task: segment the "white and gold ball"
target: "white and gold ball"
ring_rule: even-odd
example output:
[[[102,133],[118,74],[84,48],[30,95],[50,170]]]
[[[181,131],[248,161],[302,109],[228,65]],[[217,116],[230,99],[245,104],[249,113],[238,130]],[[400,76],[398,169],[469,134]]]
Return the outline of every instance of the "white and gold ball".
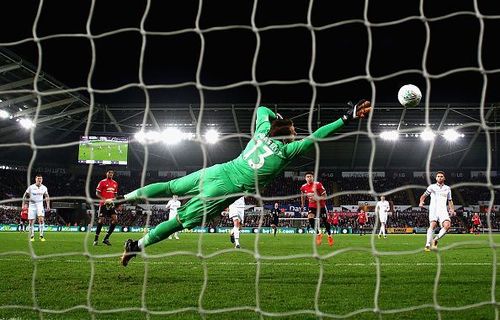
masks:
[[[410,84],[409,84],[402,86],[399,90],[398,95],[398,99],[401,105],[402,105],[406,107],[413,107],[417,106],[420,102],[422,95],[420,90],[417,86]]]

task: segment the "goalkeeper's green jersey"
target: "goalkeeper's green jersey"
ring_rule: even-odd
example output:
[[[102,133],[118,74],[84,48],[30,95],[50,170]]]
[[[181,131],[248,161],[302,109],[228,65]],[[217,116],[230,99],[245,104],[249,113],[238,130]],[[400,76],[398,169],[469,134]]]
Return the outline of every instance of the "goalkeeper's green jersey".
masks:
[[[253,137],[239,157],[229,162],[222,164],[224,170],[231,181],[236,187],[248,192],[255,192],[257,188],[261,189],[271,182],[279,174],[288,166],[295,157],[304,154],[312,148],[315,140],[326,138],[344,125],[342,119],[321,127],[307,137],[299,141],[295,141],[290,143],[286,143],[268,136],[271,126],[271,122],[276,119],[276,115],[269,109],[265,107],[259,107],[257,111],[257,115],[255,131]]]

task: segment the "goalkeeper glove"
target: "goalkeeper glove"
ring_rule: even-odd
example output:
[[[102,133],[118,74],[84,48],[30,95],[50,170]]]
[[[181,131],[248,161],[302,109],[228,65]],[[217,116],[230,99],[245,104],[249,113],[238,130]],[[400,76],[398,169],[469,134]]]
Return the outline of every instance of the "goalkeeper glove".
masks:
[[[347,104],[348,106],[348,108],[345,113],[342,117],[344,124],[348,124],[352,119],[354,119],[358,118],[359,107],[367,100],[362,99],[364,100],[360,100],[355,106],[350,100]]]

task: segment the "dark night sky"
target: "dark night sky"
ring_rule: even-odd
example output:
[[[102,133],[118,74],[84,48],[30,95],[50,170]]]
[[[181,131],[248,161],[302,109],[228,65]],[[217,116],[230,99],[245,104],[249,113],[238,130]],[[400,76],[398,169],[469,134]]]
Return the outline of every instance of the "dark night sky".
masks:
[[[368,29],[363,23],[357,22],[315,31],[316,55],[313,77],[315,82],[321,84],[366,74],[366,61],[368,53]],[[250,30],[241,28],[229,30],[206,32],[201,81],[206,86],[221,86],[252,79],[252,65],[257,43],[255,33]],[[308,78],[312,55],[312,39],[310,30],[304,27],[260,31],[260,50],[257,58],[256,77],[258,82],[277,80],[289,81]],[[143,69],[144,82],[149,85],[166,84],[195,81],[201,47],[200,35],[194,32],[186,32],[175,35],[147,35]],[[434,76],[456,68],[478,67],[478,42],[480,31],[480,19],[470,14],[429,22],[430,40],[426,66],[428,72]],[[373,77],[383,77],[402,70],[413,69],[421,70],[426,36],[425,24],[420,20],[414,19],[397,24],[371,28],[372,46],[369,71]],[[99,89],[112,89],[133,82],[138,82],[142,36],[138,31],[128,31],[95,39],[96,63],[91,82],[92,87]],[[92,59],[91,42],[86,37],[59,37],[42,41],[42,69],[70,87],[86,86]],[[67,33],[85,33],[91,1],[51,1],[44,1],[36,30],[38,37]],[[95,35],[123,28],[139,28],[146,8],[147,1],[96,0],[89,30]],[[191,0],[175,1],[152,0],[144,26],[148,32],[168,32],[195,27],[199,2]],[[467,71],[431,80],[431,102],[480,102],[483,80],[481,72]],[[39,4],[36,0],[1,1],[0,45],[32,37],[32,30]],[[201,29],[231,25],[250,25],[254,1],[209,0],[203,2],[199,25]],[[274,0],[257,2],[255,24],[259,28],[283,24],[306,23],[309,1],[294,1]],[[365,0],[327,1],[314,1],[311,17],[313,26],[320,27],[350,19],[363,19]],[[368,0],[368,20],[373,23],[388,22],[419,14],[419,0],[392,1]],[[340,102],[361,97],[371,97],[372,89],[365,79],[338,85],[318,88],[317,102]],[[263,102],[309,103],[313,92],[309,84],[261,86]],[[485,19],[481,61],[486,70],[500,70],[500,47],[497,42],[500,31],[500,19]],[[375,82],[377,101],[395,103],[397,90],[402,84],[415,83],[425,92],[426,86],[425,79],[420,73],[410,73]],[[257,99],[257,90],[250,84],[233,89],[204,91],[206,102],[251,103]],[[179,89],[148,90],[153,102],[199,103],[199,95],[194,85]],[[433,18],[464,10],[472,12],[474,1],[427,1],[423,4],[426,18]],[[144,92],[137,87],[110,94],[96,94],[96,100],[101,103],[144,102]],[[4,46],[36,65],[39,56],[33,40],[20,44]],[[500,72],[487,75],[488,82],[487,101],[500,101]],[[500,15],[500,1],[483,0],[477,2],[482,15]]]

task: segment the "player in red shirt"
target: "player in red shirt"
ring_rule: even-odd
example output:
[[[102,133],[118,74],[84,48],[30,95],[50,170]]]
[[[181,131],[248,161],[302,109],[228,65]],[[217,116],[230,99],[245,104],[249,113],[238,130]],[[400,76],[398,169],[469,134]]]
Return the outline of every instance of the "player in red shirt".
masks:
[[[329,222],[334,228],[338,233],[339,220],[339,212],[334,212],[332,216],[330,221]]]
[[[481,226],[481,221],[478,213],[474,213],[473,217],[472,218],[473,227],[473,231],[475,235],[479,235],[480,234],[479,230],[480,224]]]
[[[114,171],[110,169],[106,173],[106,178],[100,181],[96,189],[96,195],[100,200],[99,204],[98,217],[99,218],[96,230],[95,238],[93,244],[94,246],[98,244],[98,239],[104,222],[106,218],[111,218],[111,223],[109,228],[103,240],[103,243],[109,246],[110,245],[109,238],[114,230],[117,223],[117,211],[113,204],[107,205],[104,204],[105,200],[110,199],[115,199],[118,191],[118,183],[113,179]]]
[[[18,229],[21,232],[25,232],[26,230],[26,224],[28,221],[28,207],[23,207],[22,210],[21,208],[20,217]]]
[[[316,242],[317,246],[321,244],[323,235],[320,231],[320,225],[316,226],[315,219],[318,214],[320,219],[323,224],[328,234],[328,242],[331,247],[334,243],[331,231],[331,226],[327,219],[326,196],[326,191],[322,184],[322,183],[314,181],[314,172],[306,172],[305,177],[306,183],[300,188],[301,192],[301,208],[304,208],[306,196],[308,200],[308,217],[310,225],[317,233]]]
[[[357,220],[359,227],[359,232],[360,236],[364,234],[366,234],[366,230],[364,229],[364,225],[366,224],[368,220],[367,215],[364,210],[361,210],[358,214]]]

